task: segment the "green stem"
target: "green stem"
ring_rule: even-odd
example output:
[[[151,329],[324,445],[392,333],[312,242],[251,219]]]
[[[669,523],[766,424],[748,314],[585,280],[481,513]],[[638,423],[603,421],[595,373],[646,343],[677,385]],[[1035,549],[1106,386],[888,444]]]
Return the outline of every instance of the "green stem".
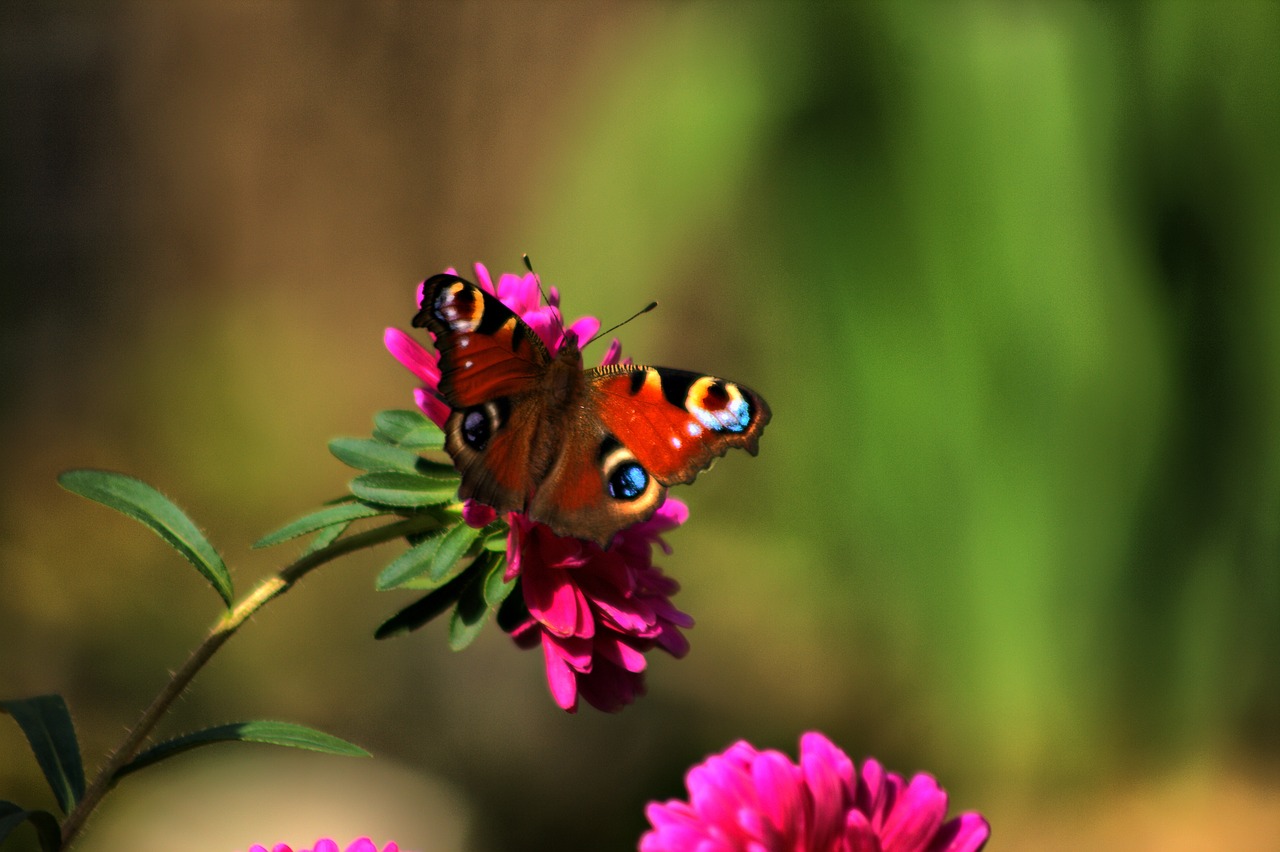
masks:
[[[343,538],[322,549],[306,554],[273,576],[262,581],[245,597],[222,615],[202,641],[145,710],[122,742],[109,757],[61,826],[61,849],[67,849],[80,832],[89,816],[115,783],[117,772],[131,760],[164,714],[218,649],[254,614],[312,570],[345,554],[438,526],[441,520],[430,514],[423,514]]]

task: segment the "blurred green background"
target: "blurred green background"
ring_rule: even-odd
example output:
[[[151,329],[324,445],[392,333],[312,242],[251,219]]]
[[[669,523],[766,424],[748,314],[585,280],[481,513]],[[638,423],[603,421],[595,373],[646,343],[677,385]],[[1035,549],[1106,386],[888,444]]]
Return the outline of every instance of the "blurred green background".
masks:
[[[56,487],[59,470],[93,465],[126,471],[160,486],[209,530],[243,591],[294,553],[247,548],[262,533],[341,492],[350,473],[324,451],[329,437],[367,434],[373,411],[410,405],[411,378],[380,347],[383,326],[409,327],[415,282],[449,265],[516,271],[526,250],[567,311],[617,321],[655,297],[662,307],[622,330],[626,351],[641,361],[707,370],[758,388],[775,411],[758,460],[736,453],[679,495],[694,513],[663,566],[685,586],[675,601],[698,620],[685,661],[651,655],[648,696],[618,716],[560,713],[546,694],[541,661],[492,628],[462,655],[446,650],[443,625],[378,644],[372,628],[410,598],[371,590],[390,549],[327,567],[254,619],[194,684],[161,734],[246,718],[284,718],[320,727],[371,748],[372,762],[231,746],[190,755],[126,781],[101,809],[80,849],[226,849],[367,833],[417,851],[633,848],[647,800],[683,794],[683,770],[740,737],[794,754],[800,732],[820,728],[856,758],[937,774],[958,809],[982,809],[995,828],[989,849],[1277,850],[1280,834],[1280,5],[1172,3],[285,3],[16,3],[0,15],[2,249],[0,253],[0,698],[63,692],[93,767],[217,616],[216,596],[150,532]],[[0,797],[54,806],[15,724],[0,724]],[[30,849],[26,828],[3,848]]]

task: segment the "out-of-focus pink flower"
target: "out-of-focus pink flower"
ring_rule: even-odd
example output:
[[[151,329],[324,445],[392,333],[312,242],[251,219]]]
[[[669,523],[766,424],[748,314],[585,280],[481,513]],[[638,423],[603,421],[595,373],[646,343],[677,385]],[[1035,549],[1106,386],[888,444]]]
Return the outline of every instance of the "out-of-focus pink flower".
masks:
[[[687,652],[689,644],[679,629],[691,627],[694,621],[669,601],[680,586],[651,562],[654,544],[670,553],[660,534],[685,522],[689,512],[683,503],[669,497],[649,520],[618,532],[607,552],[594,543],[557,536],[551,529],[516,512],[508,513],[508,581],[519,577],[529,617],[512,629],[513,638],[522,648],[542,647],[552,697],[565,711],[576,712],[579,696],[597,708],[613,713],[644,693],[645,654],[656,646],[679,658]],[[568,334],[587,342],[601,326],[595,317],[584,317],[566,326],[559,308],[559,293],[552,287],[545,305],[535,275],[502,274],[495,285],[486,268],[478,262],[474,267],[477,286],[495,296],[527,323],[554,354]],[[418,405],[433,422],[442,427],[451,410],[438,395],[438,355],[398,329],[388,328],[383,336],[386,348],[424,384],[414,392]],[[481,528],[496,518],[491,508],[468,500],[463,512],[465,522]],[[601,362],[613,365],[622,361],[620,344],[614,339]],[[420,308],[424,290],[419,286],[416,301]]]
[[[322,838],[316,841],[312,849],[300,849],[296,852],[399,852],[399,846],[394,842],[389,842],[380,850],[367,836],[356,839],[343,850],[338,845],[335,841],[328,838]],[[250,847],[248,852],[295,852],[289,845],[281,843],[268,847],[256,844]]]
[[[799,763],[794,763],[778,751],[759,751],[742,740],[691,769],[685,777],[690,801],[650,802],[645,812],[653,828],[640,839],[639,852],[682,852],[699,849],[708,852],[920,852],[976,852],[985,846],[991,829],[982,815],[970,811],[946,821],[947,795],[931,775],[920,773],[907,781],[868,758],[858,773],[851,759],[820,733],[810,732],[801,737]]]

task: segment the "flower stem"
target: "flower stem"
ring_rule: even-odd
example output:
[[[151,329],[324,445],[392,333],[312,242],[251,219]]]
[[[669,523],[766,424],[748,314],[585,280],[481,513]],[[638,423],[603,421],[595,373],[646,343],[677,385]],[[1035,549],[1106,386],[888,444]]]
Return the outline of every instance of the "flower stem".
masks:
[[[91,813],[114,785],[117,773],[132,759],[165,713],[219,648],[255,613],[272,600],[282,594],[310,571],[345,554],[438,526],[441,520],[430,514],[422,514],[343,538],[323,548],[306,554],[274,575],[262,581],[246,596],[223,614],[200,643],[145,710],[119,746],[112,752],[61,827],[61,849],[67,849],[80,832]]]

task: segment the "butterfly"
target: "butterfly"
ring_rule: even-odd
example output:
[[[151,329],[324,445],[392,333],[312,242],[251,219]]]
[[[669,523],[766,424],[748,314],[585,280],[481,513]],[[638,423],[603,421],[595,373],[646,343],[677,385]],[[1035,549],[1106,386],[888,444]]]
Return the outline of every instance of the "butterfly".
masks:
[[[606,548],[618,530],[651,517],[664,500],[668,486],[689,482],[731,448],[742,447],[755,456],[760,435],[772,416],[768,405],[755,391],[723,379],[678,369],[620,364],[584,370],[579,340],[568,330],[553,357],[537,333],[499,299],[459,276],[440,273],[424,281],[421,307],[412,324],[434,334],[441,374],[437,390],[452,410],[445,424],[445,449],[461,474],[460,497],[485,503],[499,512],[517,511],[550,527],[558,535],[590,540]]]

